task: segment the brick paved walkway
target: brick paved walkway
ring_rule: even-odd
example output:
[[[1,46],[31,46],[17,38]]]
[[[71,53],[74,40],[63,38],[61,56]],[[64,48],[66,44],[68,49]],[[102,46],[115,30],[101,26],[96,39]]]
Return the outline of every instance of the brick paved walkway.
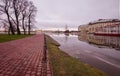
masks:
[[[37,35],[30,37],[26,38],[13,41],[2,43],[0,43],[0,76],[47,76],[52,76],[52,74],[50,68],[49,60],[47,58],[46,68],[46,75],[45,74],[43,75],[43,72],[45,72],[42,68],[43,67],[45,67],[45,63],[44,65],[42,59],[43,58],[43,54],[44,40],[44,35]],[[45,68],[43,69],[45,70]]]

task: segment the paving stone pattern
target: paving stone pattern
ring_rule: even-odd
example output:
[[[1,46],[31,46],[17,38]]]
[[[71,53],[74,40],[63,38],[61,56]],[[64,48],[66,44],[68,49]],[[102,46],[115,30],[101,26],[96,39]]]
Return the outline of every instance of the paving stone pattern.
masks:
[[[47,59],[46,63],[43,64],[42,58],[43,58],[44,41],[44,36],[42,33],[41,35],[37,35],[30,37],[29,37],[22,39],[12,41],[3,43],[0,43],[0,76],[48,76],[52,76],[51,68],[50,66],[49,59]],[[47,67],[45,68],[47,69],[44,68],[46,71],[44,71],[43,70],[43,68],[43,67]],[[43,72],[46,73],[46,74],[43,75]]]

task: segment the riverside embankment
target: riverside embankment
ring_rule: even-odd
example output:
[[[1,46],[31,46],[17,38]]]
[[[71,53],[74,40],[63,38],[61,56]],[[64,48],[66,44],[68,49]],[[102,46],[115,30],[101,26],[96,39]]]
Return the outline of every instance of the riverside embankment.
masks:
[[[119,51],[120,45],[119,47],[120,43],[120,38],[118,37],[101,36],[91,35],[92,34],[85,35],[87,34],[81,35],[83,34],[78,35],[74,35],[70,34],[66,35],[63,33],[48,33],[48,35],[58,42],[62,46],[59,46],[60,49],[66,53],[82,62],[90,65],[93,67],[97,68],[103,71],[109,75],[110,76],[120,76],[120,49]]]
[[[90,66],[79,61],[79,60],[72,57],[58,48],[59,44],[60,43],[58,43],[49,36],[46,36],[46,40],[47,44],[46,42],[47,45],[48,53],[51,65],[52,65],[53,72],[54,76],[107,76],[106,74],[101,71]]]

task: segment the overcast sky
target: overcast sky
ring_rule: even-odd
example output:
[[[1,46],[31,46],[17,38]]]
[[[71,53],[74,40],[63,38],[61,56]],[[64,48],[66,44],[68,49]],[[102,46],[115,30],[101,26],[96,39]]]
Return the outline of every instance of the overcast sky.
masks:
[[[38,23],[38,28],[43,29],[54,29],[58,30],[59,29],[60,31],[60,28],[64,29],[66,24],[70,28],[77,29],[78,26],[83,24],[87,24],[88,22],[93,21],[100,19],[106,19],[119,18],[119,3],[120,1],[118,0],[30,0],[34,2],[34,3],[37,8],[38,12],[36,18],[36,19]]]

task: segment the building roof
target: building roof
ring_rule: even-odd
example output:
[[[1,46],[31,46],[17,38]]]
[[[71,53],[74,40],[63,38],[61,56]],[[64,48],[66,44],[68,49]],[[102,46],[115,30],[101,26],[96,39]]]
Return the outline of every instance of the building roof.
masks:
[[[120,22],[120,20],[118,19],[100,19],[96,21],[94,21],[89,23],[89,25],[93,24],[100,23],[113,22]]]

